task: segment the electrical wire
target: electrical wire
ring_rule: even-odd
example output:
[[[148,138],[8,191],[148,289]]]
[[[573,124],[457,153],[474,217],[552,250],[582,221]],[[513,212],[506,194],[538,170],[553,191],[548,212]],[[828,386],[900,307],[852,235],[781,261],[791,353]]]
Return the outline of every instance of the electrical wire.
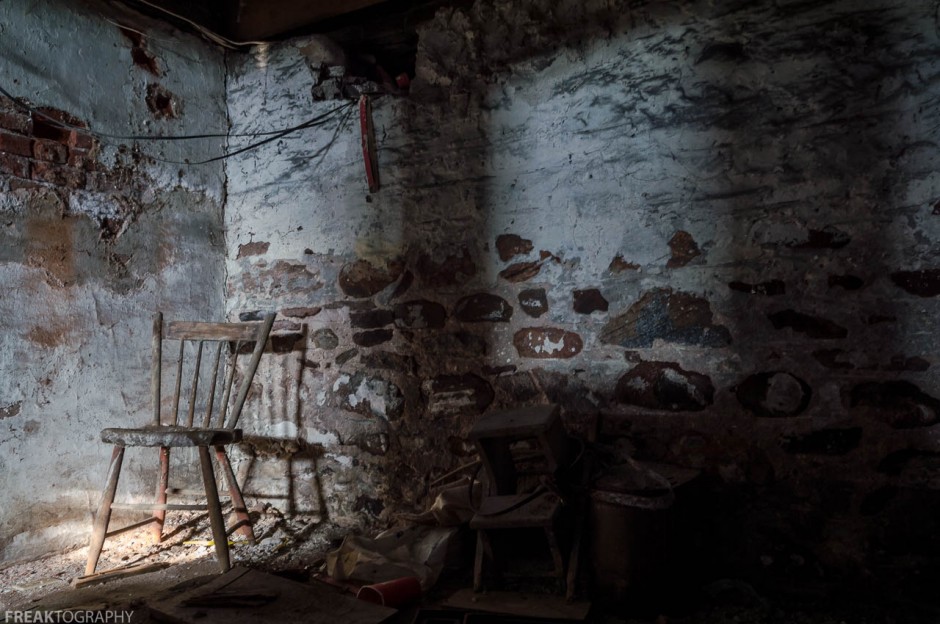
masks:
[[[17,106],[33,115],[41,118],[53,126],[65,129],[72,130],[98,138],[121,140],[150,141],[167,141],[190,140],[213,138],[229,138],[271,136],[276,135],[280,136],[309,127],[319,121],[345,108],[353,106],[355,102],[347,102],[319,115],[291,127],[276,130],[247,133],[212,133],[185,135],[121,135],[102,132],[61,121],[27,104],[19,98],[13,95],[1,85],[0,93],[8,98]]]
[[[254,149],[283,137],[290,133],[307,128],[325,125],[330,119],[324,119],[315,123],[309,121],[294,127],[286,129],[270,137],[235,150],[228,152],[201,161],[177,161],[164,159],[159,157],[149,156],[155,160],[169,164],[198,165],[224,160],[231,157]],[[347,112],[340,121],[329,142],[314,153],[312,157],[323,156],[333,144],[341,129],[344,128],[353,110],[352,103],[339,107],[321,117],[330,116],[345,108]]]
[[[238,49],[242,47],[253,45],[267,45],[272,42],[266,41],[238,41],[230,39],[218,34],[211,30],[188,18],[163,7],[146,0],[134,0],[139,3],[148,6],[174,18],[182,21],[190,25],[195,28],[210,40],[224,47],[231,49]]]
[[[76,131],[100,139],[143,141],[173,141],[218,138],[228,139],[242,137],[268,137],[232,151],[199,161],[179,160],[171,160],[149,155],[154,160],[170,164],[191,165],[207,164],[225,159],[251,150],[304,129],[325,125],[340,111],[347,110],[329,142],[314,154],[321,157],[334,142],[339,132],[345,127],[355,102],[347,102],[321,114],[293,126],[277,130],[249,133],[174,135],[167,136],[151,135],[121,135],[106,133],[58,120],[28,104],[10,93],[0,85],[0,93],[10,99],[15,105],[36,117],[41,118],[54,127]]]

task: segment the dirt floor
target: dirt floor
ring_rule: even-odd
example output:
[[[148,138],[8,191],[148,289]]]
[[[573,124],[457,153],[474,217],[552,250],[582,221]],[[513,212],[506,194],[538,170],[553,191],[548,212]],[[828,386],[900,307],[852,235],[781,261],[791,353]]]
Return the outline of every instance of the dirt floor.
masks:
[[[219,573],[212,546],[206,544],[210,533],[205,515],[176,513],[167,518],[167,540],[155,546],[145,531],[124,534],[108,541],[98,570],[139,562],[158,562],[170,565],[158,571],[75,589],[68,582],[84,572],[86,548],[51,555],[35,561],[12,565],[0,570],[0,619],[7,610],[106,609],[127,609],[136,612],[133,621],[144,622],[152,621],[144,605],[205,583]],[[940,584],[937,591],[938,600],[912,602],[906,599],[846,592],[834,587],[803,595],[780,593],[766,596],[743,580],[726,579],[709,583],[697,589],[694,597],[664,595],[638,609],[637,603],[604,604],[597,600],[588,621],[608,624],[940,624]],[[238,542],[231,549],[233,564],[278,574],[296,581],[311,583],[322,564],[324,554],[337,545],[344,533],[336,527],[322,526],[314,517],[285,517],[274,508],[267,508],[255,516],[256,545]],[[411,623],[419,607],[432,607],[454,591],[470,586],[470,567],[448,571],[435,588],[425,596],[422,604],[402,611],[392,622]]]
[[[166,570],[140,576],[155,586],[169,587],[199,573],[213,574],[218,571],[206,515],[198,512],[175,512],[167,516],[163,543],[154,544],[147,530],[133,531],[107,539],[97,568],[98,572],[136,563],[158,563],[171,565]],[[232,564],[272,571],[308,569],[320,564],[323,554],[344,535],[338,528],[319,525],[317,517],[295,516],[286,519],[275,507],[266,507],[262,512],[253,514],[256,545],[250,545],[240,536],[233,536],[234,545],[230,547]],[[0,611],[28,608],[40,602],[46,606],[51,595],[65,591],[64,601],[74,600],[76,591],[69,586],[70,581],[84,573],[87,549],[83,548],[57,553],[32,561],[10,565],[0,570]],[[138,582],[132,578],[113,582],[81,589],[93,597],[99,593],[92,588],[135,587]]]

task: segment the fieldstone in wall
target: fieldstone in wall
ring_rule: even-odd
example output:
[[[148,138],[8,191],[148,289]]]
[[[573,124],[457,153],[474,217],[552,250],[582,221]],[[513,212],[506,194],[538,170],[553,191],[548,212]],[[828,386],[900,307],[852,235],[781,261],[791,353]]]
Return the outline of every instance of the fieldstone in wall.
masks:
[[[889,362],[881,367],[881,370],[890,371],[901,371],[922,372],[928,370],[931,366],[930,362],[925,359],[918,356],[912,356],[908,357],[902,354],[897,354],[892,356]]]
[[[529,316],[535,318],[539,317],[548,311],[548,303],[546,294],[544,288],[537,288],[535,289],[527,289],[520,292],[518,296],[519,305],[523,311]]]
[[[304,331],[279,331],[276,333],[272,332],[270,339],[271,351],[274,353],[288,353],[297,350],[303,352],[306,343],[305,339],[306,337]]]
[[[344,351],[337,355],[335,359],[336,366],[342,366],[353,359],[359,354],[359,350],[355,348],[351,348]]]
[[[829,288],[841,288],[845,290],[852,291],[861,289],[865,285],[865,281],[861,278],[854,275],[847,274],[843,275],[830,275],[827,281]]]
[[[478,293],[461,298],[455,305],[455,317],[461,322],[507,322],[511,319],[513,312],[511,305],[504,298],[488,293]]]
[[[318,306],[312,306],[308,307],[296,307],[284,308],[280,310],[279,315],[284,317],[299,318],[307,318],[315,316],[321,312],[322,308]]]
[[[312,339],[315,346],[320,349],[329,350],[335,349],[339,345],[339,340],[335,333],[330,328],[322,328],[313,332]]]
[[[678,411],[701,411],[713,403],[714,395],[714,387],[709,377],[697,372],[685,370],[675,363],[650,361],[639,363],[619,379],[615,391],[615,401],[657,410]]]
[[[393,323],[395,319],[395,315],[392,310],[382,309],[375,309],[371,310],[352,310],[349,315],[350,319],[350,326],[354,328],[367,329],[374,329],[384,327]]]
[[[389,329],[377,329],[354,333],[352,337],[354,343],[363,347],[370,347],[385,343],[391,340],[393,336],[393,330]]]
[[[488,352],[487,343],[484,337],[476,333],[465,331],[456,331],[454,332],[434,332],[430,333],[422,332],[416,333],[412,338],[416,350],[436,359],[444,357],[465,358],[472,358],[485,356]]]
[[[458,375],[441,375],[428,380],[423,385],[424,392],[428,399],[428,412],[433,416],[449,416],[479,413],[483,412],[494,399],[494,391],[490,384],[484,379],[472,373],[466,373]]]
[[[597,391],[592,381],[580,375],[570,373],[566,371],[548,370],[544,368],[533,368],[531,373],[545,398],[538,402],[547,402],[559,405],[568,418],[568,422],[574,421],[578,415],[595,415],[599,410],[607,407],[609,402],[605,393]]]
[[[237,256],[238,259],[250,256],[258,255],[262,255],[268,252],[270,244],[269,242],[255,241],[239,245]]]
[[[520,357],[545,359],[546,358],[571,358],[581,352],[583,345],[582,338],[578,334],[560,328],[546,327],[531,327],[519,330],[514,334],[513,343]]]
[[[387,351],[370,351],[362,356],[360,361],[363,367],[371,369],[385,370],[389,370],[407,374],[416,374],[417,370],[417,362],[413,356]]]
[[[527,254],[533,250],[533,245],[531,240],[524,239],[518,235],[514,234],[504,234],[497,237],[496,242],[496,246],[500,259],[505,262],[517,255],[523,255]]]
[[[299,264],[279,260],[270,266],[264,266],[260,264],[251,270],[247,270],[242,273],[242,287],[249,292],[265,292],[274,297],[285,295],[295,296],[302,295],[308,295],[322,288],[324,284],[320,277],[319,272],[303,264]]]
[[[340,271],[338,280],[340,288],[346,295],[359,298],[370,297],[376,294],[397,280],[402,273],[403,265],[399,259],[387,260],[384,267],[377,266],[366,260],[361,259],[352,263],[344,265]]]
[[[846,338],[848,334],[847,329],[827,319],[798,312],[792,309],[788,309],[766,315],[775,329],[789,328],[795,332],[805,334],[808,338],[821,339],[839,339]]]
[[[891,279],[896,285],[909,293],[922,297],[933,297],[940,294],[940,269],[927,269],[929,270],[907,271],[899,271],[891,274]]]
[[[492,383],[498,395],[500,404],[511,405],[520,405],[537,403],[542,400],[543,394],[542,390],[536,381],[532,370],[497,376]]]
[[[833,370],[851,370],[856,367],[852,362],[841,359],[847,353],[842,349],[835,348],[833,349],[823,349],[812,351],[812,357],[824,367]]]
[[[648,291],[623,314],[611,319],[603,328],[600,335],[601,342],[630,348],[651,347],[656,339],[673,343],[712,347],[726,346],[731,343],[731,336],[726,327],[714,324],[710,304],[703,298],[684,292],[674,292],[670,289],[661,288]]]
[[[542,262],[532,261],[530,262],[521,262],[512,264],[499,273],[500,277],[510,282],[523,282],[535,278],[540,272]]]
[[[701,252],[693,237],[687,232],[681,230],[676,232],[670,240],[669,245],[671,252],[671,257],[667,264],[667,268],[677,268],[685,266],[690,263],[693,259],[701,255]]]
[[[608,271],[615,274],[624,272],[625,271],[638,271],[641,269],[640,265],[635,263],[626,261],[623,256],[618,254],[611,261],[608,267]]]
[[[849,406],[853,412],[865,415],[884,422],[897,429],[902,429],[931,426],[940,421],[940,400],[925,393],[913,383],[901,380],[879,382],[863,382],[853,387],[849,395]]]
[[[914,462],[918,460],[926,460],[936,462],[940,459],[940,451],[909,448],[904,448],[890,453],[882,459],[877,468],[878,472],[891,476],[899,476]]]
[[[587,289],[583,290],[573,290],[573,308],[575,312],[582,314],[590,314],[596,311],[606,312],[609,307],[608,301],[603,296],[598,289]]]
[[[750,283],[739,281],[733,281],[728,284],[729,288],[735,291],[751,294],[756,294],[768,296],[776,296],[785,294],[786,290],[785,283],[781,280],[775,279],[764,282],[756,283]]]
[[[462,285],[470,280],[477,272],[477,267],[467,247],[461,247],[459,254],[450,254],[440,257],[424,253],[419,256],[416,267],[417,274],[423,285],[432,288]]]
[[[763,417],[785,417],[796,416],[804,412],[808,406],[812,395],[812,389],[805,381],[789,373],[776,371],[751,375],[735,388],[735,393],[741,405],[756,415]]]
[[[395,323],[397,327],[413,329],[438,329],[443,328],[446,322],[447,314],[446,309],[439,303],[423,299],[418,299],[397,304],[394,308]]]
[[[848,245],[851,241],[851,236],[846,232],[834,226],[829,225],[819,229],[808,229],[806,239],[786,242],[786,246],[791,248],[798,249],[816,250],[825,249],[840,249]]]
[[[387,420],[395,419],[401,415],[404,409],[404,400],[401,390],[393,383],[380,377],[372,376],[365,372],[360,371],[351,375],[343,374],[336,379],[332,386],[332,390],[337,398],[338,404],[342,408],[368,416],[372,416]]]
[[[829,455],[837,456],[846,454],[858,448],[862,438],[863,431],[861,427],[849,427],[847,428],[832,428],[788,437],[783,444],[783,449],[792,454]]]
[[[414,274],[409,270],[405,270],[395,288],[390,296],[390,300],[398,299],[404,295],[411,287],[414,281]]]

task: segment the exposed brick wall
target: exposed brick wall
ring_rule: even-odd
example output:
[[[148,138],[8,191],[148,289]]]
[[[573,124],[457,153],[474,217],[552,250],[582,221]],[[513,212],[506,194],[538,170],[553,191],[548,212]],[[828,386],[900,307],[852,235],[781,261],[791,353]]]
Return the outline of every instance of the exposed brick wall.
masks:
[[[30,188],[36,184],[47,185],[65,190],[96,188],[95,174],[101,170],[95,159],[98,143],[94,138],[86,133],[57,126],[41,115],[33,115],[5,97],[0,97],[0,173],[10,177],[9,184],[11,189]],[[51,108],[43,108],[40,112],[57,121],[80,127],[87,127],[84,123],[63,111]]]

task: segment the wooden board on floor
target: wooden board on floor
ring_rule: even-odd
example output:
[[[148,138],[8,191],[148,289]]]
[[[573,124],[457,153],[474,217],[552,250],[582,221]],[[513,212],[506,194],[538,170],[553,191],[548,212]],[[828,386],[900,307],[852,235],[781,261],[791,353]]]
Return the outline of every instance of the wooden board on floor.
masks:
[[[472,610],[549,619],[570,620],[583,621],[587,616],[591,606],[591,602],[583,601],[567,602],[564,596],[545,594],[528,594],[504,591],[491,591],[476,593],[471,589],[461,589],[442,602],[444,606],[466,610]]]
[[[148,605],[151,610],[171,621],[198,624],[232,624],[256,622],[322,624],[333,624],[340,622],[351,624],[378,624],[397,612],[393,609],[369,603],[336,592],[319,584],[309,585],[253,570],[237,567],[206,584],[169,599]],[[240,595],[257,598],[270,595],[271,600],[258,600],[265,604],[247,605],[241,600],[241,606],[228,606],[221,598]],[[187,603],[197,603],[203,606],[183,606]]]

